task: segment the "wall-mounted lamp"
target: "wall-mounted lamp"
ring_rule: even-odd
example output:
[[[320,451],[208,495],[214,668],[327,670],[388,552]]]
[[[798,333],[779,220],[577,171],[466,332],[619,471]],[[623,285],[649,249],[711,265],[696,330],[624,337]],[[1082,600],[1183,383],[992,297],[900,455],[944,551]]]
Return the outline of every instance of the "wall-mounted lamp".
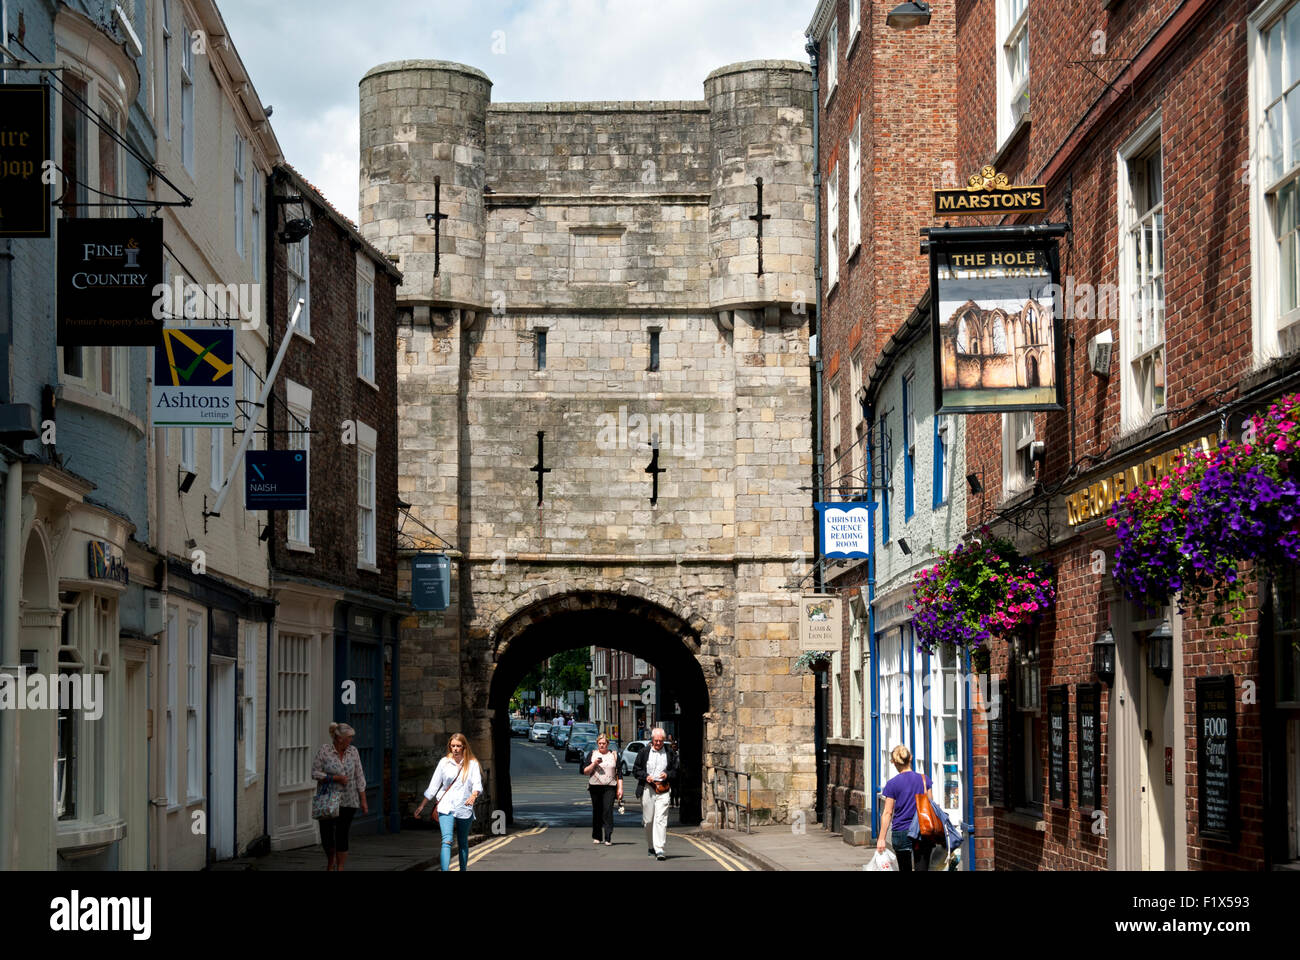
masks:
[[[178,489],[181,494],[187,493],[191,488],[197,476],[196,472],[190,469],[183,467],[178,467]]]
[[[931,9],[927,0],[908,0],[894,8],[887,16],[887,25],[892,28],[903,29],[928,25],[931,18]]]
[[[983,491],[983,487],[981,482],[977,473],[970,473],[966,475],[966,481],[972,495],[980,495]]]
[[[1102,377],[1109,377],[1111,360],[1113,352],[1113,336],[1110,330],[1104,330],[1088,341],[1087,350],[1090,369],[1093,374]]]
[[[1172,674],[1172,633],[1169,619],[1167,617],[1148,637],[1148,668],[1168,685]]]
[[[259,541],[264,542],[268,541],[271,535],[272,529],[270,523],[265,524],[259,532]]]
[[[912,552],[910,547],[905,538],[901,537],[896,542],[904,555],[910,555]]]
[[[1108,626],[1094,643],[1093,652],[1093,669],[1095,674],[1108,685],[1113,684],[1115,673],[1115,664],[1116,646],[1113,633]]]
[[[278,235],[279,242],[283,244],[290,244],[299,242],[311,233],[314,224],[310,217],[304,217],[286,221],[284,228]]]
[[[195,538],[190,538],[185,541],[185,545],[187,549],[193,550],[197,546],[197,542]]]

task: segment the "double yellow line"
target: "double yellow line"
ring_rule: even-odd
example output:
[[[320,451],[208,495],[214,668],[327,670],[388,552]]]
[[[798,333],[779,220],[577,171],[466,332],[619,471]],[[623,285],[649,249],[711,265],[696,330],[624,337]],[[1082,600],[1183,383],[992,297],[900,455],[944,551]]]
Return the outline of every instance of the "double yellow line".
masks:
[[[497,837],[474,847],[468,860],[468,865],[473,865],[488,855],[503,848],[518,837],[536,836],[545,831],[548,827],[540,826],[520,833]],[[460,871],[458,858],[454,855],[449,872]]]
[[[669,835],[687,840],[708,856],[717,862],[730,872],[751,872],[751,868],[732,854],[723,850],[719,845],[685,834],[669,831]]]

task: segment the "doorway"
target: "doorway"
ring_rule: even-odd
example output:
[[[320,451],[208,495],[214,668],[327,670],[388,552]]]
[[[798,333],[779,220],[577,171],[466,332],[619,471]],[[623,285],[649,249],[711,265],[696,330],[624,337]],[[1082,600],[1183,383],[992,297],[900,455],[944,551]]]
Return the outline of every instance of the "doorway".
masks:
[[[233,660],[213,657],[211,663],[209,699],[211,715],[209,749],[210,762],[209,841],[210,856],[218,860],[232,859],[235,854],[235,744],[236,740],[235,719],[235,664]]]
[[[1143,870],[1175,870],[1174,821],[1175,816],[1173,779],[1176,746],[1173,734],[1173,712],[1169,684],[1144,664],[1141,670],[1142,685],[1139,702],[1144,748],[1140,765],[1141,781],[1141,853]]]

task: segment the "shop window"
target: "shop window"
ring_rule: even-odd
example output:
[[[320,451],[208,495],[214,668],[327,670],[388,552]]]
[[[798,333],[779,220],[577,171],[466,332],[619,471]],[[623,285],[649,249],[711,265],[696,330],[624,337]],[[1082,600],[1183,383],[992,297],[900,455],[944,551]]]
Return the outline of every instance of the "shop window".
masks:
[[[1274,700],[1281,736],[1285,741],[1286,815],[1287,849],[1289,860],[1300,860],[1300,572],[1292,569],[1275,579],[1273,604],[1274,614],[1275,683]]]
[[[279,787],[293,787],[309,782],[313,732],[310,728],[311,668],[311,637],[303,635],[282,634],[279,641],[277,728]]]
[[[944,645],[930,659],[930,706],[932,754],[929,773],[934,783],[934,795],[955,819],[961,816],[962,799],[960,770],[964,751],[961,738],[962,698],[964,691],[959,659],[952,646]]]
[[[904,657],[902,633],[901,629],[893,628],[878,635],[877,649],[879,666],[880,726],[880,742],[877,766],[880,785],[886,783],[896,772],[890,759],[890,753],[895,746],[906,743],[905,710],[907,676],[904,671]]]

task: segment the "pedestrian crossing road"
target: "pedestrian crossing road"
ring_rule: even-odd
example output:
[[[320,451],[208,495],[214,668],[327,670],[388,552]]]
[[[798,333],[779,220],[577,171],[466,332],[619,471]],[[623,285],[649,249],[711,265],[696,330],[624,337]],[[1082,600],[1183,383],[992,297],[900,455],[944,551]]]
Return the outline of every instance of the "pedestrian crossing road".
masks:
[[[591,802],[577,764],[565,762],[562,751],[516,739],[512,740],[511,765],[515,823],[507,835],[491,837],[471,848],[468,869],[491,871],[706,871],[745,872],[758,869],[753,863],[677,824],[676,810],[671,811],[665,862],[648,855],[640,808],[635,796],[635,782],[629,778],[625,782],[624,814],[616,813],[611,846],[591,842]],[[451,871],[460,869],[453,852]]]

